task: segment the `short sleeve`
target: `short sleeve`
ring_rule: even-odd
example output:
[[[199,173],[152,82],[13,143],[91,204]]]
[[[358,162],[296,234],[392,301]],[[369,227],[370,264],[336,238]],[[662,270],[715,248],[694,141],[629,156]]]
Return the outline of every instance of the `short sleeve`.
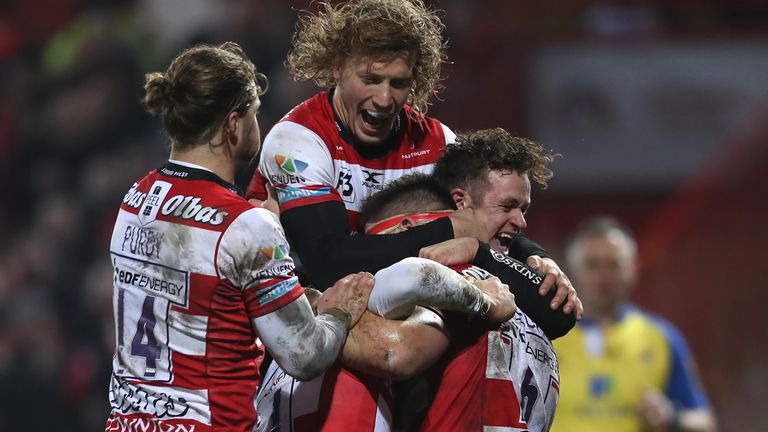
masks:
[[[294,265],[289,253],[289,248],[283,230],[273,213],[261,208],[252,208],[239,215],[230,225],[222,236],[216,258],[217,269],[220,276],[244,292],[247,311],[252,318],[269,313],[289,303],[302,295],[303,290],[293,272]]]
[[[665,392],[666,395],[678,409],[695,409],[708,407],[709,403],[699,379],[693,357],[682,334],[671,324],[663,320],[659,320],[663,331],[669,341],[671,354],[671,364]]]
[[[456,141],[456,135],[450,128],[445,125],[441,123],[440,125],[441,125],[446,142],[446,145],[450,145],[455,143]]]
[[[304,205],[328,201],[342,201],[334,187],[335,169],[332,157],[325,143],[316,133],[304,126],[290,121],[283,121],[274,126],[266,138],[262,151],[259,168],[260,172],[275,189],[276,195],[281,211]]]

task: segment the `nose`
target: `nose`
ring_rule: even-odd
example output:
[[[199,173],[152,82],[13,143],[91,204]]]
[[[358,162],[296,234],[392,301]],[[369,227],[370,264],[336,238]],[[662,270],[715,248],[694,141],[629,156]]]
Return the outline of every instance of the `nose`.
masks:
[[[517,230],[520,231],[524,230],[527,226],[527,222],[523,213],[520,209],[513,209],[510,214],[509,219],[508,218],[509,223],[516,227]]]
[[[385,111],[391,107],[393,103],[393,98],[391,88],[388,83],[381,83],[376,89],[373,95],[372,101],[374,106],[376,110]]]

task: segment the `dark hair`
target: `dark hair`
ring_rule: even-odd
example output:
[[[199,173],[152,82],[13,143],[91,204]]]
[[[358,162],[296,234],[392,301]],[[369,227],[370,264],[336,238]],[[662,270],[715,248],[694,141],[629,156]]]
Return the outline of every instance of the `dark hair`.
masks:
[[[376,222],[392,216],[400,214],[449,209],[456,209],[456,206],[449,192],[438,184],[431,176],[421,173],[413,173],[402,177],[390,183],[382,190],[368,197],[363,204],[359,224],[360,232],[364,232],[365,225],[370,222]]]
[[[269,85],[265,76],[257,71],[255,66],[236,42],[226,42],[219,46],[200,45],[187,49],[175,57],[166,71],[148,73],[145,78],[145,96],[143,101],[149,112],[161,116],[166,131],[173,141],[174,148],[183,149],[200,138],[210,139],[216,127],[222,124],[228,114],[233,111],[242,115],[246,112],[257,96],[263,94]]]
[[[465,189],[482,201],[487,180],[488,171],[514,171],[521,175],[526,174],[545,188],[553,173],[548,167],[557,155],[545,150],[540,144],[525,138],[514,137],[501,127],[459,134],[455,144],[449,144],[444,155],[437,161],[433,175],[438,183],[448,191],[457,187]]]
[[[444,27],[436,12],[426,7],[422,0],[358,0],[334,6],[327,2],[320,3],[321,10],[316,14],[305,12],[300,18],[293,40],[293,47],[287,58],[287,66],[294,79],[301,81],[312,80],[322,87],[329,88],[336,84],[332,69],[351,57],[360,57],[378,61],[388,61],[402,56],[413,62],[413,85],[407,102],[422,113],[426,112],[430,97],[440,91],[440,69],[446,58],[446,45],[441,34]]]

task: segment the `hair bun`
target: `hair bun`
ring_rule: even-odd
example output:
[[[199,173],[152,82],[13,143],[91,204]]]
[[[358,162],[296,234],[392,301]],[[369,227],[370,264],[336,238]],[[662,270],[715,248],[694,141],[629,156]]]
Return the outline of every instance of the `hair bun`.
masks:
[[[173,101],[171,84],[165,75],[158,72],[146,74],[145,89],[145,93],[144,102],[150,112],[154,114],[159,114],[167,111],[173,108]]]

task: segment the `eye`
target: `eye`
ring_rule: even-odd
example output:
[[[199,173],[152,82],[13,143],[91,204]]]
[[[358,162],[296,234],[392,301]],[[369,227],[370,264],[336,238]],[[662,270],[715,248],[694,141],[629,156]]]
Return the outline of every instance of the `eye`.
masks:
[[[411,85],[411,80],[405,79],[397,79],[391,81],[391,85],[393,88],[400,89],[405,89],[410,87]]]
[[[381,81],[379,78],[375,77],[365,76],[367,77],[362,77],[362,82],[366,85],[374,85],[380,83]]]

